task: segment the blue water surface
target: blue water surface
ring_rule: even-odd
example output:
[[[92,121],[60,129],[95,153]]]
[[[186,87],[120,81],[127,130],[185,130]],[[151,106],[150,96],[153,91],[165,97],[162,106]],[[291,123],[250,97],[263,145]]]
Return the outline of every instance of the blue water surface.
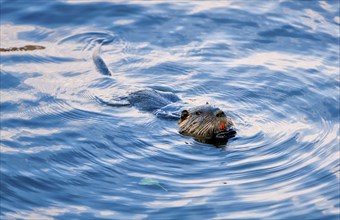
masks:
[[[66,0],[62,1],[28,0],[1,0],[1,48],[42,45],[44,50],[5,52],[1,53],[1,219],[328,219],[340,219],[339,84],[339,33],[340,20],[338,0],[277,0],[179,1],[94,1]],[[178,133],[176,121],[160,119],[153,114],[128,106],[114,107],[100,101],[115,102],[130,92],[145,88],[169,91],[179,96],[186,107],[208,103],[221,107],[233,120],[238,132],[227,144],[219,147],[201,143]],[[93,49],[102,42],[101,54],[113,76],[105,76],[98,71],[92,60]]]

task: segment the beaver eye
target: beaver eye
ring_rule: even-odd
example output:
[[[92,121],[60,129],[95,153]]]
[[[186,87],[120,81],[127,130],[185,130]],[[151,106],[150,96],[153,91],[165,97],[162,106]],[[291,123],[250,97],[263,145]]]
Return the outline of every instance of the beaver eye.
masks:
[[[183,110],[181,113],[181,117],[179,117],[183,120],[189,116],[189,112],[187,110]]]
[[[200,111],[198,111],[194,113],[197,115],[199,115],[203,112]]]

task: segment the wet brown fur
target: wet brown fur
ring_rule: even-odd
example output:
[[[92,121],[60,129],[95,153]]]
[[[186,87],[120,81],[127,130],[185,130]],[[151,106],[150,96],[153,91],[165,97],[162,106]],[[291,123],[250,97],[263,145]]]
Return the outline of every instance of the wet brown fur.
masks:
[[[231,126],[233,126],[233,123],[229,117],[225,115],[223,111],[218,108],[212,106],[208,105],[199,106],[188,110],[183,110],[181,116],[178,122],[179,128],[179,133],[187,136],[191,136],[198,139],[210,139],[220,132],[227,130]],[[221,129],[221,124],[225,124],[223,125]]]

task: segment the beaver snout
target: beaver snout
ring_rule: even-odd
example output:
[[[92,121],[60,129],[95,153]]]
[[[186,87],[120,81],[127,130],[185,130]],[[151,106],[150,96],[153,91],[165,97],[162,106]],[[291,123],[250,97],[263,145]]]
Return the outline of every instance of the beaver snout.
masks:
[[[222,110],[218,110],[215,114],[216,117],[225,117],[226,116],[224,112]]]

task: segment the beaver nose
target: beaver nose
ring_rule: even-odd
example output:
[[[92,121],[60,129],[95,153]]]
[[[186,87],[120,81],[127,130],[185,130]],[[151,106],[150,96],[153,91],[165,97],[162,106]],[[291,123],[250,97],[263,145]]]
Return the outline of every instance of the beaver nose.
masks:
[[[223,111],[219,110],[218,110],[215,115],[217,116],[215,117],[225,117],[225,113]]]

